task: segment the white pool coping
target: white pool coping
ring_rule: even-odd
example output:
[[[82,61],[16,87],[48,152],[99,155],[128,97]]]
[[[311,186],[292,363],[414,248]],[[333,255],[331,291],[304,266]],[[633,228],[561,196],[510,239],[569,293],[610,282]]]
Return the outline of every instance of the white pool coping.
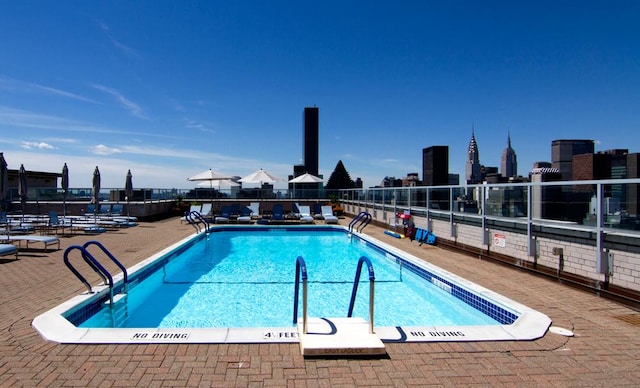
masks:
[[[78,328],[66,319],[62,314],[93,298],[100,298],[109,292],[108,286],[95,286],[93,295],[86,292],[67,301],[36,317],[32,322],[32,327],[47,341],[66,344],[74,343],[99,344],[156,343],[294,343],[299,342],[297,326],[293,322],[291,327],[221,328]],[[478,295],[518,315],[518,319],[510,325],[457,326],[374,326],[374,332],[384,342],[449,342],[533,340],[543,337],[551,325],[551,320],[548,316],[431,264],[385,243],[360,233],[353,233],[357,236],[433,273],[437,274]],[[192,239],[196,235],[192,235],[146,259],[128,269],[130,275],[159,259]],[[122,273],[114,277],[114,284],[122,280]],[[328,228],[347,229],[343,226],[333,226]],[[227,224],[220,228],[229,228]]]

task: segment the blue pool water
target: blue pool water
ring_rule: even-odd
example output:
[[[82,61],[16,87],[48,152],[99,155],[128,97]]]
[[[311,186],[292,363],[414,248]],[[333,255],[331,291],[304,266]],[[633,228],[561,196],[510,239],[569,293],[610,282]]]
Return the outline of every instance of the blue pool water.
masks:
[[[484,312],[468,303],[474,297],[446,280],[425,272],[414,265],[369,243],[338,229],[250,228],[239,229],[221,229],[204,238],[202,234],[184,248],[171,253],[151,265],[152,270],[144,269],[130,275],[134,280],[127,296],[125,311],[116,318],[109,308],[66,317],[80,327],[167,328],[280,327],[293,326],[294,287],[296,258],[301,255],[305,260],[309,279],[308,315],[312,317],[346,317],[358,261],[362,255],[371,259],[375,273],[375,326],[443,326],[495,325],[511,323],[516,317],[507,311],[491,314],[492,305]],[[369,319],[369,282],[365,266],[362,273],[353,315]],[[300,301],[299,316],[303,312]]]

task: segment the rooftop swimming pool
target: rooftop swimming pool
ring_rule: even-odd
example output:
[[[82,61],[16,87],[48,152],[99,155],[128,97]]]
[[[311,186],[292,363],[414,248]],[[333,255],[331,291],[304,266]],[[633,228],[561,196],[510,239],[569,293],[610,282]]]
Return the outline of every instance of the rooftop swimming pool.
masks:
[[[124,343],[157,342],[230,343],[295,342],[299,336],[293,319],[297,256],[304,257],[308,277],[308,317],[347,317],[359,257],[365,256],[370,260],[375,273],[374,310],[375,333],[385,342],[502,340],[529,340],[543,336],[551,322],[546,316],[363,234],[352,233],[342,226],[214,226],[209,234],[202,233],[190,237],[129,269],[126,297],[109,307],[109,289],[105,286],[94,287],[96,292],[82,294],[36,318],[32,324],[46,339],[63,343]],[[361,275],[357,296],[353,305],[353,315],[369,319],[369,278]],[[124,280],[122,275],[115,277],[114,293],[123,293]],[[303,319],[299,307],[298,322]]]

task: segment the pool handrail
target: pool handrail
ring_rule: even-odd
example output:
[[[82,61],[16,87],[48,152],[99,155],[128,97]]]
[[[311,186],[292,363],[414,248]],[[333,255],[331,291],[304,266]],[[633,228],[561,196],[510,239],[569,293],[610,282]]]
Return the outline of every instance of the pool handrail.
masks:
[[[198,234],[200,232],[200,228],[198,224],[195,219],[196,219],[204,224],[206,228],[207,233],[209,230],[209,222],[204,218],[200,212],[196,211],[190,211],[192,212],[187,212],[186,216],[187,220],[190,224],[196,228]]]
[[[299,290],[299,286],[300,278],[301,276],[303,283],[303,333],[307,335],[307,283],[308,277],[305,262],[302,256],[298,256],[296,260],[295,287],[294,302],[293,323],[297,323],[298,313]]]
[[[349,224],[348,227],[350,233],[353,231],[354,227],[357,232],[361,232],[372,220],[372,217],[370,213],[365,211],[361,211],[356,217],[355,216]]]
[[[111,252],[106,249],[103,244],[98,241],[94,240],[89,240],[83,244],[83,247],[87,253],[89,245],[95,245],[99,247],[112,261],[115,264],[119,267],[123,274],[123,287],[125,294],[127,291],[128,279],[128,275],[127,270],[121,262],[115,258]]]
[[[88,282],[73,265],[69,262],[69,254],[71,251],[76,249],[80,251],[84,260],[103,280],[104,284],[109,286],[111,290],[113,286],[113,279],[109,272],[82,246],[78,245],[71,245],[64,251],[63,260],[68,269],[86,286],[89,293],[93,293],[93,290],[91,286]]]
[[[348,317],[352,317],[353,310],[358,287],[362,267],[363,263],[367,264],[369,276],[370,285],[369,306],[369,330],[370,334],[374,333],[373,327],[374,325],[374,289],[375,277],[372,263],[371,263],[370,259],[363,255],[358,261],[357,268],[352,291],[349,307],[348,313]]]

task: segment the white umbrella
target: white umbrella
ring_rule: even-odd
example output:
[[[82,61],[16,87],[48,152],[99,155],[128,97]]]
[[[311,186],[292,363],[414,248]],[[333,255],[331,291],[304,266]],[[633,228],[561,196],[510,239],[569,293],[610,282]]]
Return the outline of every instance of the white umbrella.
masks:
[[[296,183],[319,183],[323,182],[323,179],[311,174],[307,173],[304,174],[290,180],[289,179],[289,183],[293,183],[293,191],[292,196],[296,196],[297,199],[297,197],[295,191],[295,187]]]
[[[289,183],[318,183],[323,182],[323,179],[311,174],[307,173],[304,174],[290,180],[289,179]]]
[[[285,180],[276,175],[274,175],[260,168],[259,170],[250,174],[245,177],[240,179],[240,182],[245,183],[260,183],[260,191],[258,191],[259,198],[263,196],[260,193],[262,192],[262,183],[272,183]]]
[[[231,179],[232,176],[217,172],[209,169],[186,179],[192,181],[211,181],[218,180]]]
[[[277,181],[284,181],[284,179],[270,173],[262,169],[260,169],[240,179],[240,182],[247,183],[260,183],[260,197],[262,197],[261,193],[262,189],[262,183],[273,183]]]
[[[277,181],[284,181],[284,179],[270,173],[262,169],[260,169],[240,179],[241,182],[246,183],[273,183]]]
[[[219,180],[216,180],[216,187],[220,188],[221,187],[237,187],[241,185],[242,184],[233,181],[229,179],[223,179]],[[205,182],[207,181],[202,181],[195,186],[200,187],[210,187],[210,183]]]
[[[192,181],[208,181],[211,189],[213,188],[213,181],[217,181],[231,179],[232,176],[217,172],[209,169],[186,179]],[[211,200],[213,204],[213,197]]]

